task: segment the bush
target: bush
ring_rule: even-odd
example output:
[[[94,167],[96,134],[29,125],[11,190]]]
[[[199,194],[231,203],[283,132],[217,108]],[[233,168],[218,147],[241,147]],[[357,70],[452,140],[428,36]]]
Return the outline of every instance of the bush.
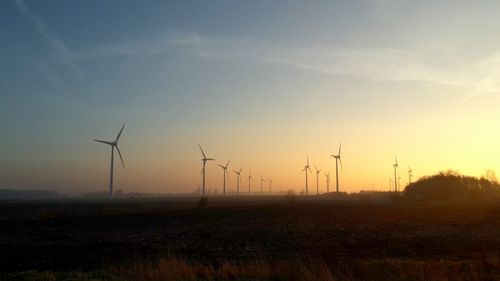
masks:
[[[285,199],[286,203],[290,204],[294,204],[296,201],[296,197],[297,197],[294,190],[288,190],[285,195]]]
[[[201,197],[198,201],[197,205],[198,205],[199,208],[205,208],[208,204],[208,198],[206,197]]]

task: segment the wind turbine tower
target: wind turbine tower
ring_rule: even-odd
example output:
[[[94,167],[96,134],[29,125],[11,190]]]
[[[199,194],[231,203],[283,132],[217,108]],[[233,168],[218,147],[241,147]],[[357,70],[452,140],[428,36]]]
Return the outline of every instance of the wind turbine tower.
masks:
[[[111,142],[112,141],[106,141],[94,139],[93,141],[94,141],[106,144],[111,146],[111,163],[110,174],[109,193],[109,197],[112,198],[113,196],[113,184],[114,164],[114,149],[116,148],[117,151],[119,155],[122,165],[123,169],[124,168],[124,164],[121,153],[118,147],[118,141],[123,131],[125,124],[126,123],[124,123],[121,129],[116,137],[115,141]]]
[[[260,177],[260,181],[261,193],[263,193],[263,184],[264,180],[262,176],[262,174]]]
[[[329,155],[334,158],[335,158],[336,162],[336,191],[338,194],[339,190],[339,180],[338,171],[338,167],[339,161],[342,169],[343,171],[343,167],[341,159],[341,144],[339,144],[339,148],[338,153],[337,155]]]
[[[230,161],[229,159],[225,166],[218,164],[218,166],[220,166],[223,170],[223,195],[226,195],[226,175],[229,176],[227,170],[227,169]]]
[[[205,186],[206,164],[207,161],[213,161],[216,159],[208,158],[207,158],[200,144],[199,147],[201,151],[203,156],[202,161],[203,162],[202,175],[203,179],[202,184],[202,196],[205,196]]]
[[[327,193],[331,192],[330,191],[330,187],[329,189],[330,185],[330,172],[326,173],[324,173],[326,178]]]
[[[311,171],[309,167],[309,158],[307,154],[307,161],[305,166],[304,167],[303,171],[305,171],[306,189],[306,195],[308,195],[308,170]]]
[[[412,182],[412,178],[413,174],[412,173],[413,171],[409,165],[408,163],[408,172],[409,184],[408,182],[409,186]]]
[[[398,192],[398,185],[397,170],[399,166],[398,164],[397,157],[395,154],[395,163],[393,164],[394,172],[394,180],[395,192]]]
[[[251,181],[253,178],[251,173],[251,169],[248,177],[248,194],[251,194]]]
[[[322,170],[317,168],[319,167],[315,166],[316,174],[316,179],[317,191],[317,195],[319,195],[319,174],[321,171]]]
[[[233,170],[233,171],[237,176],[237,195],[239,195],[239,193],[240,179],[242,168],[244,167],[241,167],[239,171]]]
[[[273,179],[272,178],[268,180],[269,184],[269,192],[271,195],[272,191],[272,183]]]

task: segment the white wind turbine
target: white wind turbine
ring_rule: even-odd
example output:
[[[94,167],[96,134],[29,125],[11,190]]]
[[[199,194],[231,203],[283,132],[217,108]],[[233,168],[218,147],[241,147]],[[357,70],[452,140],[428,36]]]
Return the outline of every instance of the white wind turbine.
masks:
[[[319,194],[319,174],[321,171],[322,170],[317,168],[319,167],[315,166],[316,174],[316,178],[317,192],[318,196]]]
[[[395,192],[398,192],[398,185],[397,170],[399,166],[398,164],[397,157],[395,154],[395,163],[393,164],[394,172],[394,180]]]
[[[240,180],[241,172],[243,167],[241,167],[239,171],[233,170],[233,171],[237,176],[237,195],[239,195]]]
[[[121,153],[118,147],[118,141],[123,131],[125,124],[126,123],[124,123],[121,129],[116,137],[115,141],[112,142],[94,139],[93,141],[94,141],[110,145],[111,147],[111,161],[110,176],[109,193],[109,197],[112,198],[113,196],[113,184],[114,164],[114,149],[116,148],[117,151],[119,155],[122,165],[123,169],[124,168],[124,164]]]
[[[203,178],[202,185],[202,195],[205,196],[205,182],[206,168],[205,170],[206,162],[209,161],[213,161],[216,159],[208,158],[207,158],[200,144],[199,147],[201,151],[203,156],[202,160],[203,164],[202,173]]]
[[[305,171],[306,188],[306,195],[308,195],[308,171],[311,171],[309,167],[309,158],[307,154],[307,160],[306,165],[305,165],[303,170],[301,171]]]
[[[337,155],[329,155],[334,158],[335,158],[336,164],[336,191],[338,194],[339,190],[339,182],[338,167],[339,161],[342,169],[343,171],[343,167],[341,159],[341,144],[339,144],[339,148],[338,153]]]
[[[251,192],[251,182],[253,178],[251,172],[251,168],[250,171],[248,178],[248,193],[250,196]]]
[[[412,181],[413,173],[412,173],[413,171],[408,163],[408,169],[409,185],[413,182]]]
[[[261,194],[262,192],[263,194],[263,182],[265,181],[262,176],[261,174],[260,179]]]
[[[225,166],[218,164],[218,166],[220,166],[223,170],[223,195],[226,195],[226,174],[229,178],[229,175],[227,171],[227,169],[230,161],[229,159]]]
[[[326,173],[324,173],[326,178],[327,193],[331,192],[330,191],[329,186],[330,188],[330,172]]]

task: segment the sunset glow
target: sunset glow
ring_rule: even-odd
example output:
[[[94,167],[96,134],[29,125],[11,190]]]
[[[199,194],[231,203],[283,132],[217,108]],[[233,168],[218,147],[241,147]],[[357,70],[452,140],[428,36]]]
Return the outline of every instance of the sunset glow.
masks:
[[[323,1],[313,5],[298,1],[157,1],[145,6],[139,1],[17,1],[0,2],[0,57],[2,72],[0,79],[0,124],[3,133],[0,139],[0,187],[19,189],[55,189],[62,193],[75,194],[107,190],[109,170],[109,148],[95,143],[93,139],[113,139],[126,121],[120,145],[126,168],[115,164],[115,188],[130,192],[173,193],[192,193],[201,183],[202,156],[198,148],[200,143],[209,157],[217,159],[207,163],[207,189],[222,191],[222,170],[218,165],[231,160],[229,170],[242,168],[242,186],[246,187],[248,172],[252,170],[254,190],[260,190],[260,176],[273,179],[273,190],[304,190],[303,168],[308,154],[311,166],[330,172],[334,187],[335,160],[329,155],[336,153],[341,142],[343,169],[339,172],[341,191],[354,192],[367,189],[389,190],[389,179],[393,177],[393,161],[396,153],[400,166],[401,187],[408,183],[408,164],[413,170],[414,179],[450,168],[472,176],[482,176],[486,168],[500,172],[500,100],[500,2],[486,1],[479,5],[473,1]],[[229,190],[235,190],[236,178],[231,170],[227,184]],[[326,191],[325,176],[320,173],[320,191]],[[310,173],[309,184],[315,188],[315,173]]]

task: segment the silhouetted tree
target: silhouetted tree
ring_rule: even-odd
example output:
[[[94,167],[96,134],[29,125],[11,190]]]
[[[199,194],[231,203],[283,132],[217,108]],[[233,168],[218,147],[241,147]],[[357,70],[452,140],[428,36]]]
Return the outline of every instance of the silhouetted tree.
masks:
[[[440,201],[447,200],[453,200],[476,199],[485,197],[499,191],[499,184],[496,182],[483,177],[479,179],[474,177],[461,175],[457,171],[448,170],[431,176],[427,176],[422,178],[406,187],[404,193],[406,197],[411,199],[430,200]]]

